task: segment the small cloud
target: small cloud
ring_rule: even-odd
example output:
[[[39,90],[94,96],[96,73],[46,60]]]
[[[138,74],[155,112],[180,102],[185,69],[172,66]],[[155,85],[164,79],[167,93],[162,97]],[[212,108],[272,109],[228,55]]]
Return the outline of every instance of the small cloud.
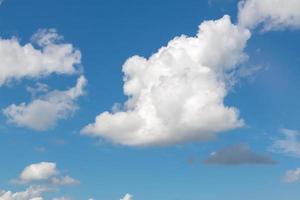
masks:
[[[299,137],[300,135],[299,131],[288,129],[281,129],[280,131],[284,136],[283,138],[275,140],[273,144],[270,149],[271,151],[276,152],[283,153],[294,156],[300,157],[300,141]]]
[[[24,169],[21,173],[18,179],[13,182],[23,184],[29,183],[35,181],[39,181],[46,180],[51,177],[58,174],[59,173],[56,167],[56,164],[51,162],[42,162],[38,163],[32,164],[24,168]]]
[[[67,175],[63,176],[59,170],[58,171],[56,163],[48,162],[41,162],[39,163],[35,163],[28,166],[24,168],[24,169],[20,174],[18,178],[11,181],[12,183],[16,184],[20,184],[43,183],[50,184],[53,186],[77,185],[81,182]]]
[[[296,182],[300,180],[300,168],[296,168],[298,169],[289,170],[286,172],[283,178],[284,182],[291,183]]]
[[[275,164],[276,162],[271,158],[265,155],[261,155],[251,151],[251,150],[247,144],[240,144],[228,147],[227,147],[212,153],[210,155],[207,159],[204,160],[204,164],[211,165],[242,165],[246,164],[259,165],[264,165]]]

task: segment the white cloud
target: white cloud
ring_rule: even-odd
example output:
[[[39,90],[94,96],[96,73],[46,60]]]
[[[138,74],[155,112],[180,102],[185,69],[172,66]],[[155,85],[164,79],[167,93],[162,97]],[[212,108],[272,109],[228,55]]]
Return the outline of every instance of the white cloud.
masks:
[[[38,163],[32,164],[24,168],[24,169],[16,180],[12,180],[13,183],[20,184],[27,184],[39,182],[46,183],[49,185],[54,186],[76,185],[80,184],[80,181],[73,178],[68,175],[62,175],[58,169],[56,163],[50,162],[42,162]]]
[[[20,182],[28,183],[29,182],[36,181],[45,180],[59,173],[56,167],[56,164],[51,162],[40,162],[42,163],[38,163],[32,164],[26,167],[21,173],[19,178]]]
[[[300,180],[300,168],[299,168],[292,170],[288,170],[286,173],[284,177],[284,181],[289,183],[296,182]]]
[[[246,27],[253,28],[262,23],[264,31],[280,29],[287,28],[300,28],[300,0],[244,0],[239,3],[239,15],[238,13],[239,24]]]
[[[138,56],[134,56],[128,59],[123,66],[124,78],[124,92],[128,97],[123,110],[112,112],[104,112],[96,117],[95,123],[87,125],[82,131],[83,134],[105,138],[115,143],[126,145],[164,145],[196,140],[205,140],[214,138],[217,133],[237,128],[243,126],[243,120],[239,119],[239,111],[235,108],[224,105],[224,99],[227,95],[232,78],[228,74],[236,69],[236,66],[247,58],[243,50],[250,35],[249,31],[232,24],[228,15],[216,21],[205,21],[199,27],[199,31],[195,37],[189,37],[184,35],[175,38],[148,59]]]
[[[26,103],[22,103],[18,105],[13,104],[9,106],[3,110],[4,115],[8,118],[8,122],[10,122],[22,127],[27,127],[32,129],[41,131],[46,130],[54,126],[58,120],[67,118],[71,116],[78,108],[76,104],[76,99],[84,94],[84,88],[87,82],[85,78],[82,76],[78,78],[76,86],[68,90],[64,91],[58,91],[56,90],[49,92],[27,104]]]
[[[39,48],[35,48],[30,42],[22,46],[16,38],[6,39],[0,39],[0,72],[1,70],[0,79],[0,86],[12,80],[19,80],[23,78],[38,78],[42,76],[46,76],[54,73],[59,74],[68,74],[68,75],[76,73],[78,70],[76,66],[81,63],[81,55],[80,51],[75,49],[72,44],[58,42],[62,37],[58,35],[54,29],[48,30],[41,30],[33,37],[35,42],[39,45]]]
[[[119,200],[133,200],[133,196],[132,195],[127,193],[124,197]]]
[[[24,191],[22,191],[13,193],[12,191],[0,191],[0,200],[43,200],[43,198],[41,196],[43,193],[49,190],[49,188],[42,186],[31,186]]]
[[[282,129],[281,132],[285,137],[280,139],[275,140],[272,146],[271,145],[271,150],[276,152],[280,152],[300,157],[300,140],[299,138],[300,134],[298,131],[287,129]]]

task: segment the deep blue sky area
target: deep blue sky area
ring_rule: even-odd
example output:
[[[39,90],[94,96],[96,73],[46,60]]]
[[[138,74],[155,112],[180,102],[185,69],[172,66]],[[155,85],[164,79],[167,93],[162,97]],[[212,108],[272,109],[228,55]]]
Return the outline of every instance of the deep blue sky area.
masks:
[[[300,168],[300,157],[283,154],[273,151],[271,147],[275,140],[283,137],[281,129],[300,130],[299,116],[300,112],[300,32],[296,29],[284,29],[277,31],[264,32],[259,29],[254,29],[245,49],[249,58],[240,66],[260,68],[253,74],[246,77],[240,77],[234,87],[230,89],[224,101],[225,105],[237,107],[246,126],[219,134],[217,139],[210,141],[191,141],[167,146],[141,147],[129,147],[113,143],[106,139],[89,137],[79,134],[82,128],[93,121],[97,115],[105,111],[110,111],[114,103],[124,103],[127,99],[123,92],[123,82],[122,65],[130,56],[139,55],[147,58],[175,37],[180,35],[195,36],[201,23],[205,20],[216,20],[227,14],[231,16],[232,23],[237,23],[237,1],[233,0],[152,0],[148,1],[134,0],[125,1],[120,0],[4,0],[0,8],[0,39],[18,38],[21,45],[30,43],[32,35],[38,30],[54,28],[64,37],[63,41],[71,44],[82,53],[81,67],[88,82],[84,96],[78,99],[78,110],[68,119],[59,120],[55,126],[45,131],[37,131],[8,122],[4,115],[0,114],[0,190],[22,191],[27,185],[14,184],[11,180],[16,179],[26,166],[44,161],[56,163],[61,174],[68,174],[81,182],[77,186],[62,186],[57,191],[44,194],[46,199],[62,196],[67,196],[75,200],[82,200],[92,198],[96,200],[118,200],[127,193],[133,194],[135,200],[274,200],[298,200],[300,195],[300,182],[286,183],[282,180],[286,170]],[[33,97],[26,91],[26,87],[33,86],[37,82],[48,84],[50,89],[64,90],[73,87],[78,76],[55,75],[39,78],[26,78],[0,86],[0,106],[1,110],[12,104],[18,104],[31,101]],[[202,162],[212,153],[235,144],[246,144],[253,152],[271,157],[277,163],[270,165],[207,165]]]

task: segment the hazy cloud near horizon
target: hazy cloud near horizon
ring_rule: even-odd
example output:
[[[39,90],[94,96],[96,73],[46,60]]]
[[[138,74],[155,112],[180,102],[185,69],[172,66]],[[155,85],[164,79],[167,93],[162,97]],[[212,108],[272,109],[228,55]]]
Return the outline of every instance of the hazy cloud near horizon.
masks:
[[[276,164],[276,160],[275,162],[271,157],[253,152],[247,144],[239,144],[235,145],[223,148],[215,152],[212,152],[203,162],[204,164],[209,165],[246,165],[244,164],[253,165],[269,165]]]

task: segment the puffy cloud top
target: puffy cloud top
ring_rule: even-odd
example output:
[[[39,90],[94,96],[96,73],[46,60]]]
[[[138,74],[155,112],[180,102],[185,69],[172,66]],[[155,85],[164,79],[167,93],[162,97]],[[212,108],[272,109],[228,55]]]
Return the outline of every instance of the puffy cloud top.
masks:
[[[133,200],[133,196],[132,195],[127,193],[124,197],[119,200]]]
[[[52,176],[58,173],[57,168],[56,170],[56,165],[55,163],[47,162],[42,162],[40,163],[32,164],[28,166],[24,169],[20,175],[20,180],[26,182],[36,181],[39,180],[43,180],[47,179]]]

